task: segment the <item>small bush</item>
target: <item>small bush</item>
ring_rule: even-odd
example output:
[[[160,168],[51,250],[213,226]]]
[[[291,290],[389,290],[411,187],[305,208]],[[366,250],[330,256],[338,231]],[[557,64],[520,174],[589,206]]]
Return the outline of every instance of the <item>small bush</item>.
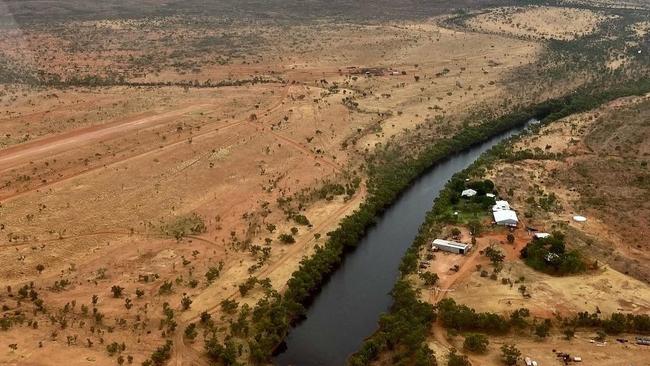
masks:
[[[278,237],[281,242],[285,244],[291,244],[295,243],[295,238],[290,234],[282,233],[284,234],[280,234],[279,237]]]

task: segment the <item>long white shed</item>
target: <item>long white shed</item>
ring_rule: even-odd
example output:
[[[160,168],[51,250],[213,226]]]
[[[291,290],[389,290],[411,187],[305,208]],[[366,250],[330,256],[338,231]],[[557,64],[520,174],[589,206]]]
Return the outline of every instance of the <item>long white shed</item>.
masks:
[[[432,243],[432,247],[440,250],[454,253],[459,254],[464,254],[468,252],[472,248],[471,244],[467,244],[461,243],[440,239],[435,239]]]

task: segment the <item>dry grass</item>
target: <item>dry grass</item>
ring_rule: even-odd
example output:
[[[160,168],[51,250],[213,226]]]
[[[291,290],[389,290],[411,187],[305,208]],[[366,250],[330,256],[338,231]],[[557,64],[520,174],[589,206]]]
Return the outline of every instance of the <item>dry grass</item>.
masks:
[[[472,18],[468,24],[475,29],[488,32],[507,34],[519,37],[547,39],[569,40],[592,33],[601,22],[608,17],[604,14],[585,9],[564,8],[541,6],[531,6],[527,7],[510,7],[498,8]]]

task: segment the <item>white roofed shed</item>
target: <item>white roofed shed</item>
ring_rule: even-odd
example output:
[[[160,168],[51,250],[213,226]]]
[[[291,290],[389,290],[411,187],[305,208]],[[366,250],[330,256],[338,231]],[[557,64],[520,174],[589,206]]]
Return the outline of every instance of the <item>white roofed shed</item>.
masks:
[[[518,219],[515,211],[507,209],[509,210],[498,210],[493,212],[494,220],[497,225],[516,226],[518,223]]]
[[[464,197],[472,197],[476,195],[477,193],[477,191],[472,189],[466,189],[462,191],[461,196]]]
[[[508,202],[504,200],[497,200],[493,206],[492,209],[493,212],[505,210],[510,210],[510,206]]]
[[[444,251],[460,254],[464,254],[471,250],[471,244],[467,244],[461,243],[440,239],[435,239],[432,243],[432,247]]]

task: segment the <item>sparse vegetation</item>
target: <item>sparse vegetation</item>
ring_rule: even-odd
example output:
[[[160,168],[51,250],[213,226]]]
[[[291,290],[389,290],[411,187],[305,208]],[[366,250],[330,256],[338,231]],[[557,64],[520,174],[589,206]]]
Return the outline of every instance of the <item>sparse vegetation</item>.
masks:
[[[173,237],[177,240],[181,240],[188,235],[194,235],[202,233],[206,231],[206,227],[202,218],[197,213],[190,213],[192,214],[177,217],[171,222],[162,228],[162,232]]]

